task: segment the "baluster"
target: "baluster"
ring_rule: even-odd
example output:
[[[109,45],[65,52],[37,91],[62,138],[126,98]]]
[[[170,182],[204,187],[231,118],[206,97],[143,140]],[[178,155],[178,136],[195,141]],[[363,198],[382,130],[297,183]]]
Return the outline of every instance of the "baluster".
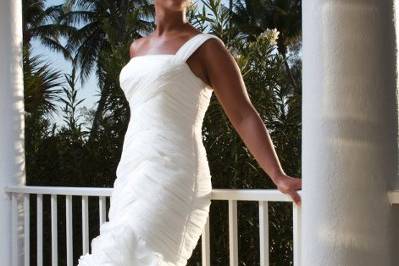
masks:
[[[30,264],[30,194],[24,194],[24,264],[25,266],[29,266]]]
[[[18,208],[17,193],[11,193],[11,242],[12,240],[11,247],[11,260],[12,266],[17,266],[18,264]]]
[[[296,266],[300,266],[301,244],[300,245],[301,237],[301,208],[296,205],[297,204],[293,203],[293,265]]]
[[[269,227],[268,206],[268,202],[266,201],[260,201],[258,202],[259,206],[259,236],[260,244],[259,242],[260,252],[260,266],[269,266]]]
[[[83,254],[85,254],[89,252],[89,229],[88,210],[88,196],[82,196],[82,250]]]
[[[229,200],[229,248],[230,262],[230,266],[238,266],[238,243],[237,222],[237,201],[235,200]]]
[[[37,194],[37,264],[38,266],[42,266],[43,264],[43,195],[41,194]]]
[[[202,266],[210,266],[210,237],[209,218],[209,214],[201,237],[201,244],[202,244],[201,248],[202,262]]]
[[[100,196],[99,199],[99,215],[100,227],[106,220],[106,197],[104,196]]]
[[[67,254],[67,266],[72,266],[73,264],[73,240],[72,233],[73,235],[72,229],[73,231],[72,224],[72,196],[70,195],[66,195],[66,226]]]
[[[53,194],[51,196],[51,236],[52,252],[51,256],[52,260],[52,266],[57,266],[58,264],[58,236],[57,219],[58,214],[57,201],[57,195]]]

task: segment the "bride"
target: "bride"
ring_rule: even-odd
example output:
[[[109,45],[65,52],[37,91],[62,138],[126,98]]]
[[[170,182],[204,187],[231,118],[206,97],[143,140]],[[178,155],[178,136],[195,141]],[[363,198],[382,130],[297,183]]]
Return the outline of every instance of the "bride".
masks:
[[[213,34],[200,32],[187,22],[185,15],[189,0],[155,0],[156,28],[154,32],[133,42],[130,47],[130,60],[122,69],[119,77],[120,85],[129,103],[131,115],[128,127],[124,137],[123,148],[110,201],[109,220],[101,225],[99,235],[91,241],[92,252],[82,255],[79,260],[79,266],[184,266],[192,254],[208,218],[212,186],[206,151],[202,142],[201,126],[213,92],[233,126],[260,166],[272,180],[279,191],[290,196],[295,203],[300,206],[301,200],[297,190],[301,189],[301,179],[287,175],[282,168],[265,125],[250,100],[238,66],[220,38]]]

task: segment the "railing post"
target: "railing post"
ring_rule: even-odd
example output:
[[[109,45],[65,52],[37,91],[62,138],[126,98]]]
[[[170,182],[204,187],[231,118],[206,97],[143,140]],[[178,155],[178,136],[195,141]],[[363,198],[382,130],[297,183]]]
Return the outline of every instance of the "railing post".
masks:
[[[301,208],[297,206],[297,205],[293,203],[293,265],[296,266],[302,266],[301,263],[301,219],[302,221],[301,214]]]
[[[210,215],[209,215],[202,234],[201,239],[201,256],[202,266],[211,266],[210,261]]]
[[[52,193],[51,198],[51,241],[52,247],[51,251],[52,251],[51,255],[52,261],[52,266],[57,266],[58,264],[58,230],[57,226],[58,220],[58,214],[57,195]]]
[[[89,252],[89,227],[89,213],[88,200],[88,196],[82,196],[82,213],[81,211],[82,217],[82,254],[90,253]]]
[[[106,218],[106,197],[102,196],[100,196],[99,199],[99,222],[100,226],[104,223],[105,223],[107,219]]]
[[[258,202],[259,224],[259,237],[260,259],[260,266],[268,266],[270,265],[269,258],[269,225],[268,206],[268,202],[266,201],[260,201]],[[296,266],[299,266],[297,265],[293,264]]]
[[[228,200],[229,212],[228,216],[229,218],[229,254],[230,258],[229,262],[229,266],[237,266],[238,264],[238,237],[237,216],[237,201],[235,200]]]
[[[18,194],[16,193],[12,193],[11,198],[11,229],[10,227],[11,235],[11,262],[10,266],[17,266],[19,265],[18,252],[18,248],[17,250],[18,244],[18,205],[17,198]]]
[[[70,195],[66,195],[66,223],[66,242],[67,266],[72,266],[73,262],[73,228],[72,221],[73,223],[72,200],[72,196]]]
[[[29,266],[30,264],[30,194],[23,194],[24,196],[24,266]]]
[[[5,0],[0,2],[0,56],[1,60],[0,69],[0,218],[0,265],[19,265],[24,262],[21,257],[23,250],[21,247],[23,243],[23,202],[18,195],[14,195],[16,197],[14,204],[16,204],[17,220],[10,219],[12,211],[11,208],[11,197],[5,193],[4,188],[10,185],[25,185],[24,130],[24,108],[22,54],[22,5],[21,0]],[[12,228],[16,228],[18,231],[16,235],[17,239],[12,242]],[[17,257],[17,261],[12,261],[12,253]],[[12,220],[19,225],[15,224],[11,224]]]
[[[37,234],[36,241],[37,261],[37,265],[39,266],[43,266],[43,195],[38,193],[36,199],[37,203],[36,224],[37,230],[36,228]]]

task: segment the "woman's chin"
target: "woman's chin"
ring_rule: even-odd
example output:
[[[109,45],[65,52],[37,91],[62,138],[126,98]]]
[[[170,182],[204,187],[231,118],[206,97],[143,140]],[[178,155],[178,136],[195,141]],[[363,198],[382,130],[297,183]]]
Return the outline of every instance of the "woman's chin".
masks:
[[[171,11],[181,11],[185,8],[186,2],[189,0],[158,0],[158,3],[163,7]]]

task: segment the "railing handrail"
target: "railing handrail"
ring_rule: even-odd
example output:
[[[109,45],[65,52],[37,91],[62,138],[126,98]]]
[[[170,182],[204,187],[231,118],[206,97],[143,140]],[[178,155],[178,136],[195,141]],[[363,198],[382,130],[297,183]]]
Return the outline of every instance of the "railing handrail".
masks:
[[[8,186],[4,188],[5,192],[14,193],[37,194],[60,195],[85,196],[110,196],[113,188],[109,187],[79,187],[57,186],[25,186],[18,185],[14,186]],[[224,200],[229,199],[229,200],[252,201],[277,201],[292,202],[292,199],[287,195],[282,193],[276,189],[213,189],[211,198],[214,200]],[[388,199],[391,204],[399,204],[399,189],[388,191]],[[297,192],[302,196],[302,189]]]
[[[9,186],[5,187],[5,191],[11,193],[37,194],[54,195],[88,196],[111,196],[113,188],[107,187],[79,187],[57,186],[23,186],[18,185],[14,186]],[[292,202],[292,199],[287,195],[282,193],[276,189],[212,189],[211,199],[216,200],[228,200],[251,201],[269,201],[288,202]],[[301,195],[302,191],[297,192]]]
[[[283,193],[276,189],[213,189],[211,197],[214,200],[225,200],[250,201],[266,201],[273,202],[271,201],[286,202],[292,202],[292,199],[287,195]],[[302,196],[302,193],[299,189],[298,194]]]
[[[104,187],[79,187],[57,186],[25,186],[18,185],[14,186],[8,186],[4,188],[6,192],[16,193],[33,194],[56,195],[61,195],[82,196],[110,196],[112,192],[112,188]]]

